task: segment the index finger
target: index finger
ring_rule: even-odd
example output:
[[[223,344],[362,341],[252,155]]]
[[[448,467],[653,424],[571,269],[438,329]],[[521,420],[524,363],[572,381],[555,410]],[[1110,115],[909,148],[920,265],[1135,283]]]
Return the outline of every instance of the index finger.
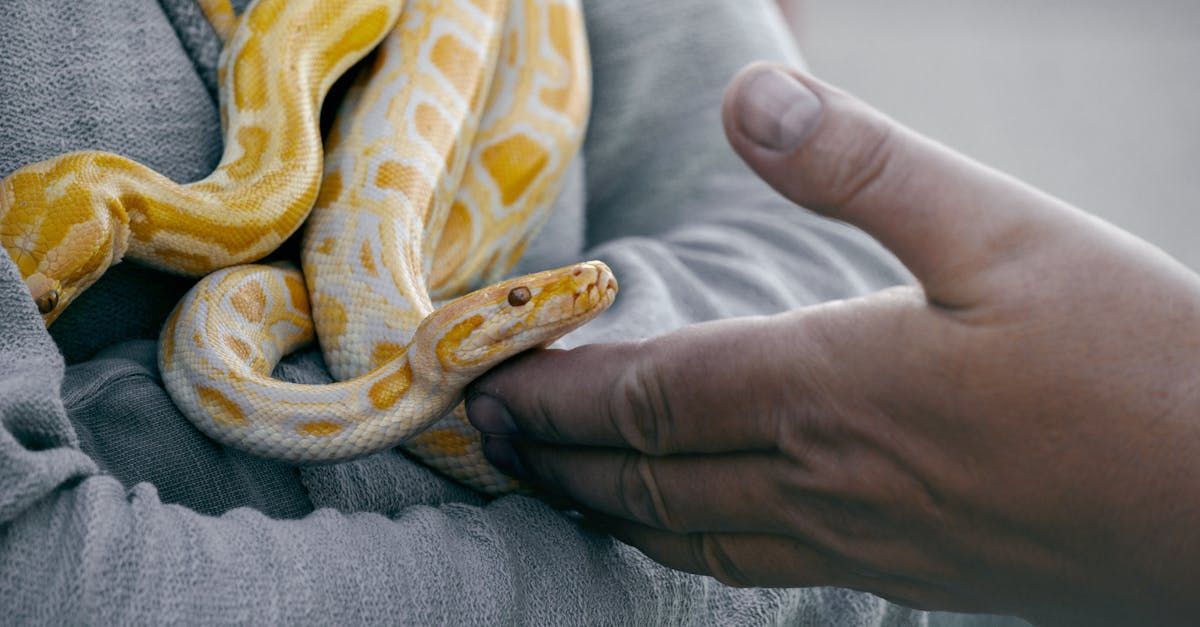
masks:
[[[504,364],[477,380],[468,392],[467,409],[472,423],[485,434],[519,435],[548,443],[629,448],[653,455],[775,449],[782,410],[803,406],[803,395],[803,386],[795,383],[795,356],[807,353],[793,345],[801,340],[797,329],[772,316],[705,323],[643,342],[591,345],[569,350],[544,350],[526,354]]]

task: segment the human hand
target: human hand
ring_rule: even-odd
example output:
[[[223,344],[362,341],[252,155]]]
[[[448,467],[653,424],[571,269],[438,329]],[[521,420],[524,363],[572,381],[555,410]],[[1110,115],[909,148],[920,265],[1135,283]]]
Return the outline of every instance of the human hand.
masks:
[[[1014,613],[1038,621],[1154,622],[1200,616],[1200,306],[1200,279],[1155,247],[916,134],[832,87],[788,69],[759,64],[738,75],[726,99],[724,122],[732,146],[765,180],[796,203],[863,228],[896,253],[922,284],[777,315],[701,324],[647,341],[528,353],[480,378],[469,393],[469,413],[493,462],[566,497],[621,538],[663,564],[742,586],[841,586],[865,590],[917,608]]]

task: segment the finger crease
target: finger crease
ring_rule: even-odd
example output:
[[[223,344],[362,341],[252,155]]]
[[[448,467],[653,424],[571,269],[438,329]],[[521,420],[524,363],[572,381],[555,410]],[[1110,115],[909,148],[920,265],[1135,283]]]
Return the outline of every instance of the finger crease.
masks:
[[[714,577],[726,585],[733,587],[744,587],[748,585],[747,580],[726,549],[720,537],[714,534],[700,534],[700,549],[703,561],[701,562]]]
[[[884,174],[888,167],[895,132],[890,125],[884,125],[862,158],[862,167],[850,175],[848,188],[836,206],[847,208],[855,204],[872,188],[880,181],[884,180]]]
[[[639,456],[635,465],[639,483],[644,494],[642,500],[646,505],[647,512],[653,519],[654,524],[663,529],[674,531],[681,531],[670,512],[660,485],[655,475],[651,461],[647,457]]]
[[[552,442],[568,442],[569,440],[565,437],[548,405],[545,397],[539,394],[537,401],[538,414],[540,421],[540,425],[542,432],[540,435],[545,441]]]
[[[625,401],[609,408],[609,418],[616,432],[635,449],[648,454],[666,454],[663,430],[670,422],[670,405],[665,391],[652,363],[644,359],[638,361],[620,378],[618,394],[614,394],[613,401]]]

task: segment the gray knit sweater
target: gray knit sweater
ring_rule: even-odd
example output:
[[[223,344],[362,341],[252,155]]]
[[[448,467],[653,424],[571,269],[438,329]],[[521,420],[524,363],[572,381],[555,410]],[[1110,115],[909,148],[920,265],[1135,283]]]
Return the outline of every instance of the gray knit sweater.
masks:
[[[154,339],[163,318],[190,282],[125,263],[113,269],[47,332],[11,262],[0,254],[0,622],[63,623],[597,623],[774,623],[865,625],[922,623],[926,616],[845,589],[737,590],[660,567],[629,547],[587,529],[532,497],[512,496],[490,501],[449,483],[395,451],[340,465],[300,468],[254,459],[208,440],[179,415],[162,389],[154,363]],[[595,72],[594,114],[587,144],[556,214],[522,264],[525,271],[581,258],[602,258],[614,268],[623,288],[615,307],[568,339],[567,344],[645,337],[706,319],[772,312],[866,292],[906,280],[894,260],[861,233],[786,204],[752,176],[725,145],[717,114],[723,86],[740,65],[759,57],[799,61],[769,1],[765,0],[593,0],[586,5]],[[221,142],[213,79],[219,43],[190,0],[5,0],[0,21],[0,173],[74,149],[105,149],[129,155],[182,182],[203,177],[219,159]],[[327,380],[318,355],[293,355],[277,374],[309,383]]]

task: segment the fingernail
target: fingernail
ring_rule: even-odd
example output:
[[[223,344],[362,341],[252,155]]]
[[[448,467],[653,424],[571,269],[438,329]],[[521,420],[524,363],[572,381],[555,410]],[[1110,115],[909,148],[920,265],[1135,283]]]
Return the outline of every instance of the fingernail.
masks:
[[[514,421],[504,404],[492,397],[484,395],[480,395],[468,400],[466,408],[469,420],[477,429],[486,434],[505,435],[512,435],[518,432]]]
[[[485,457],[491,464],[504,473],[519,479],[528,479],[528,474],[515,449],[510,438],[494,437],[484,435],[482,449]]]
[[[736,96],[736,108],[741,129],[746,136],[761,146],[771,150],[788,153],[798,148],[816,126],[821,114],[822,104],[815,94],[794,77],[777,69],[768,67],[759,70],[743,80]]]

